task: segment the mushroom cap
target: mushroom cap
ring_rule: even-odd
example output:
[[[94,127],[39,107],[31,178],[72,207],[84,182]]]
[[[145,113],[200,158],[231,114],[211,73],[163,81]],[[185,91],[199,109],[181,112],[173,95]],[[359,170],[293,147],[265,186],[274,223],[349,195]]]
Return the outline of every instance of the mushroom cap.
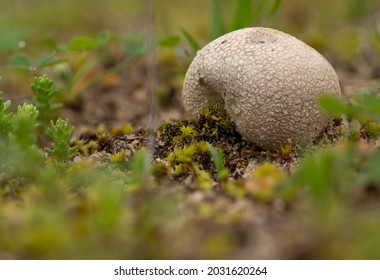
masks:
[[[239,133],[248,141],[252,142],[264,149],[278,149],[282,146],[289,144],[293,145],[306,143],[315,139],[326,127],[332,119],[320,111],[316,101],[321,94],[328,94],[341,97],[339,82],[335,71],[326,59],[311,47],[292,36],[271,28],[254,27],[241,29],[224,35],[211,42],[198,52],[186,74],[182,94],[185,110],[192,116],[197,116],[208,103],[217,103],[223,106],[230,118],[235,124]]]

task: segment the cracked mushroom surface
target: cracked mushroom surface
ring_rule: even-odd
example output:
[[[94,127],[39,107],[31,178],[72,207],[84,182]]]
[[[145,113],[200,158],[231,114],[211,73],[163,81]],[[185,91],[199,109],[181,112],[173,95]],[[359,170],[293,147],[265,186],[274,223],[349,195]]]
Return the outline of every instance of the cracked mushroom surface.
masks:
[[[192,116],[198,115],[204,107],[211,103],[217,103],[222,105],[244,139],[254,143],[264,149],[276,150],[287,144],[296,145],[303,144],[313,141],[326,127],[332,119],[321,112],[317,104],[317,98],[322,94],[328,94],[340,97],[341,92],[336,72],[326,59],[314,49],[296,38],[283,32],[271,28],[253,27],[238,30],[224,35],[211,42],[198,52],[191,64],[186,74],[182,94],[185,110]]]

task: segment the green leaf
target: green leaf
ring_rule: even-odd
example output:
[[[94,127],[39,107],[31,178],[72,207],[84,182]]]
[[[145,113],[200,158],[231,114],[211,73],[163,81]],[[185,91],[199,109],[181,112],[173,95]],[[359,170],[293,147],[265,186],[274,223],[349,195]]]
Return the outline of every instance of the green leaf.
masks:
[[[351,113],[351,108],[340,100],[334,97],[325,95],[326,96],[321,96],[318,101],[318,103],[320,107],[323,111],[329,115],[336,116],[338,116],[342,114],[346,114],[346,115]]]
[[[195,52],[196,52],[201,48],[199,43],[196,40],[189,32],[184,29],[181,30],[181,31],[183,35],[184,35],[190,46],[193,50]]]
[[[147,168],[146,164],[148,155],[145,151],[139,151],[134,154],[131,164],[131,171],[130,176],[128,181],[129,185],[129,187],[128,191],[132,193],[136,192],[140,190],[145,187],[144,184],[147,180],[144,176],[146,176],[145,168]],[[150,169],[149,171],[149,176],[150,174]]]
[[[376,116],[376,117],[380,117],[380,99],[377,97],[371,94],[363,94],[363,95],[359,97],[362,104],[364,105],[367,112]]]
[[[329,179],[329,174],[327,166],[322,165],[318,159],[311,157],[304,161],[297,174],[296,175],[301,181],[303,183],[309,188],[315,197],[320,199],[326,197]]]
[[[212,3],[211,10],[211,33],[213,38],[217,38],[226,33],[226,30],[224,25],[222,12],[219,0],[212,0],[211,5]]]
[[[144,56],[149,53],[149,51],[146,46],[145,43],[146,37],[142,36],[139,34],[129,34],[124,40],[124,51],[129,54],[139,56]]]
[[[252,0],[237,0],[234,15],[232,21],[231,30],[235,30],[251,26],[253,22],[252,21],[253,11]]]
[[[24,30],[12,28],[4,28],[6,29],[0,31],[0,52],[9,52],[16,51],[20,49],[20,42],[24,40],[25,40],[26,34]]]
[[[12,113],[8,113],[11,105],[11,101],[8,101],[10,100],[4,102],[2,96],[4,95],[3,94],[0,90],[0,137],[7,136],[10,131],[11,131],[11,127],[13,115]]]
[[[67,50],[70,51],[75,52],[86,51],[90,51],[96,49],[97,47],[96,41],[92,38],[88,37],[77,36],[79,37],[75,37],[68,43]]]
[[[176,35],[172,36],[171,36],[160,41],[158,42],[159,46],[163,47],[172,48],[176,46],[180,41],[180,37]]]
[[[214,148],[211,144],[207,142],[207,146],[210,151],[214,161],[215,165],[216,168],[218,173],[222,171],[224,167],[223,165],[224,157],[223,153],[220,151]]]
[[[97,47],[101,47],[103,46],[111,39],[112,35],[110,32],[104,32],[102,33],[94,39],[96,40],[94,41]]]
[[[229,175],[229,171],[228,169],[224,167],[224,155],[222,151],[214,148],[211,144],[207,142],[207,146],[213,158],[217,172],[219,180],[221,181],[225,181],[228,179]]]
[[[26,55],[22,54],[21,55],[17,55],[11,58],[9,62],[9,66],[12,68],[16,69],[29,70],[31,66],[31,64],[29,60]]]
[[[56,52],[53,52],[47,55],[44,55],[40,57],[33,63],[32,67],[36,69],[43,67],[46,67],[62,63],[68,61],[65,59],[57,59],[55,58]]]
[[[267,0],[259,0],[257,1],[255,1],[255,3],[257,2],[257,4],[254,10],[252,17],[252,22],[254,22],[262,15],[267,3],[268,3]]]

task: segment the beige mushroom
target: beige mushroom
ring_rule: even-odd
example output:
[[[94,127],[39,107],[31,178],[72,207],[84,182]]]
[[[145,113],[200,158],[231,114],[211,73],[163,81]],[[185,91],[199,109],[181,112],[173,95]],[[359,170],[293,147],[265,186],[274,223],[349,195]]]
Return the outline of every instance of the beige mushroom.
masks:
[[[201,112],[204,107],[211,103],[218,103],[222,105],[244,139],[254,143],[262,148],[274,150],[288,144],[294,145],[303,144],[311,141],[326,128],[331,119],[320,111],[316,102],[318,97],[322,94],[330,94],[336,96],[341,96],[339,82],[335,71],[326,59],[314,49],[292,36],[274,29],[258,27],[242,29],[232,32],[218,38],[207,45],[197,53],[186,74],[182,95],[185,109],[191,116],[195,116]]]

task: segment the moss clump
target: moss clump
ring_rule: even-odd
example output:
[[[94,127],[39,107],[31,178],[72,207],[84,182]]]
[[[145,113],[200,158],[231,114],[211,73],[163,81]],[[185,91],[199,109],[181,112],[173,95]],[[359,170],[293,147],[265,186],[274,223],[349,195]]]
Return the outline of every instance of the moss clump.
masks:
[[[198,126],[198,130],[200,130],[200,134],[203,138],[203,141],[214,142],[218,140],[223,137],[227,138],[231,136],[241,136],[236,130],[235,126],[228,116],[224,109],[220,108],[217,104],[212,104],[203,109],[202,113],[197,119]]]
[[[124,162],[125,162],[125,155],[123,151],[120,151],[110,156],[110,161],[115,164],[120,164]]]
[[[234,125],[228,117],[225,111],[215,104],[211,104],[203,109],[202,113],[195,119],[181,121],[175,120],[168,122],[163,122],[157,132],[156,158],[167,161],[175,177],[182,177],[191,174],[198,178],[202,178],[202,185],[207,186],[203,189],[211,188],[209,184],[203,182],[209,182],[210,178],[206,178],[204,171],[210,174],[214,179],[218,179],[218,174],[216,169],[206,142],[218,146],[227,146],[222,143],[231,143],[241,141],[241,137],[237,132]]]
[[[211,104],[203,109],[202,113],[197,118],[183,121],[173,120],[169,122],[163,122],[157,131],[157,141],[159,148],[163,148],[167,149],[166,156],[176,148],[202,141],[208,142],[212,144],[225,140],[226,141],[236,140],[241,141],[241,138],[238,132],[237,132],[233,123],[229,118],[224,110],[215,104]]]

